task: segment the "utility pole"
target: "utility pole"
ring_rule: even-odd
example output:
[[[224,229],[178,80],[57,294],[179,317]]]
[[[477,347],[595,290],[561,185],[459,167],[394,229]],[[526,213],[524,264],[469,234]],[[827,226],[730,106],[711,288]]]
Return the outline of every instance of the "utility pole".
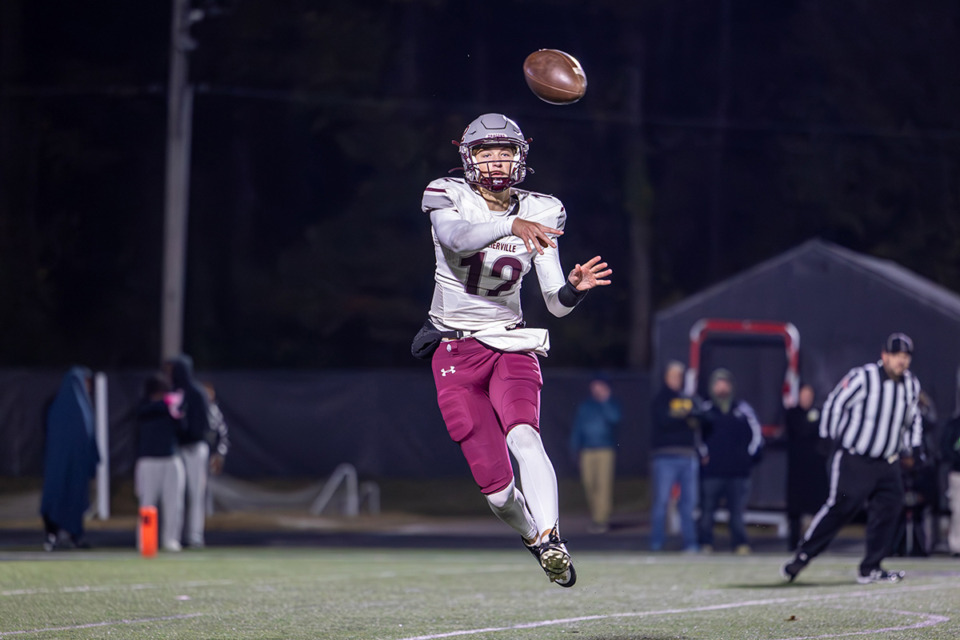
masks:
[[[170,48],[170,64],[168,90],[168,113],[165,202],[163,289],[161,316],[161,362],[182,353],[186,254],[193,96],[193,89],[189,82],[189,55],[196,45],[189,32],[191,24],[202,16],[201,12],[191,12],[189,0],[173,0]]]

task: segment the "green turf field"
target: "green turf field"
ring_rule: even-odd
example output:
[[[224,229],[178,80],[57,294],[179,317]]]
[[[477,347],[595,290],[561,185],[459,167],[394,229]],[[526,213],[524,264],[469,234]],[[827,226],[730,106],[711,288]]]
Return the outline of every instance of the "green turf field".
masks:
[[[450,550],[212,549],[143,559],[131,552],[0,553],[0,638],[289,638],[383,640],[456,638],[518,640],[552,638],[595,640],[870,638],[960,639],[960,562],[948,559],[888,560],[888,567],[908,570],[907,580],[898,585],[857,585],[854,580],[855,556],[824,556],[813,563],[792,586],[779,581],[780,556],[758,555],[747,557],[595,552],[574,554],[580,583],[570,590],[549,584],[527,552]]]

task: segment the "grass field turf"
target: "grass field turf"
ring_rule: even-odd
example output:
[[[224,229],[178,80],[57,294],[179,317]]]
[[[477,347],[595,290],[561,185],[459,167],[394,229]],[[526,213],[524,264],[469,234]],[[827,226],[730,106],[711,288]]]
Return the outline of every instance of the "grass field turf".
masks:
[[[0,638],[299,638],[352,640],[428,640],[455,638],[519,640],[551,638],[594,640],[869,638],[960,639],[960,563],[945,558],[888,560],[889,567],[908,570],[908,579],[898,585],[856,585],[854,577],[857,557],[829,555],[816,559],[792,586],[781,582],[777,571],[785,556],[759,554],[748,557],[596,552],[574,554],[580,581],[572,590],[550,585],[526,551],[259,548],[255,549],[210,549],[145,559],[125,550],[44,554],[28,552],[0,553]]]

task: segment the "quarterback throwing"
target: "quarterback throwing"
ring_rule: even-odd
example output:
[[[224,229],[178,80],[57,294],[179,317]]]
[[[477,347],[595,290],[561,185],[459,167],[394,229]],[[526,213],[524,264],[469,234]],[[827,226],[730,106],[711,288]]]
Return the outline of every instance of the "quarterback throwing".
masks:
[[[563,587],[573,586],[577,577],[564,541],[560,536],[557,479],[540,437],[540,390],[543,384],[537,355],[546,356],[550,346],[547,330],[525,327],[519,298],[522,279],[534,266],[546,306],[554,316],[566,316],[592,288],[610,284],[611,268],[597,255],[564,275],[556,242],[563,234],[566,216],[562,202],[552,196],[514,188],[526,177],[529,145],[516,123],[502,114],[481,115],[467,126],[458,145],[465,177],[436,179],[426,187],[421,207],[430,217],[436,257],[435,289],[427,323],[414,340],[413,355],[431,359],[439,406],[451,439],[459,444],[475,480],[496,516],[517,531],[550,580]],[[514,478],[510,455],[516,460],[520,478],[519,488]]]

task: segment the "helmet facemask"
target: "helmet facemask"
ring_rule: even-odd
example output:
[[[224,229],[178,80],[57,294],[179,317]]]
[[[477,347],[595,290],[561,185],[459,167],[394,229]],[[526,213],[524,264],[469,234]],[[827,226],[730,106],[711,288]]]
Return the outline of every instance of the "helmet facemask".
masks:
[[[464,160],[465,176],[468,182],[478,185],[492,192],[500,192],[522,181],[526,175],[525,158],[525,153],[517,144],[498,142],[480,144],[468,147],[466,158],[461,151],[461,156]],[[492,165],[500,163],[504,175],[489,175],[494,169]],[[512,156],[508,159],[502,157],[499,150],[504,148],[513,150]],[[491,150],[495,151],[495,156],[481,158],[485,151]]]
[[[528,171],[526,161],[529,145],[516,123],[500,114],[486,114],[478,118],[467,127],[459,144],[459,149],[466,181],[493,192],[501,192],[523,181]],[[510,160],[500,158],[478,160],[477,155],[489,147],[509,147],[514,150]],[[496,163],[510,164],[509,169],[503,167],[505,175],[491,176],[481,170],[482,165]]]

